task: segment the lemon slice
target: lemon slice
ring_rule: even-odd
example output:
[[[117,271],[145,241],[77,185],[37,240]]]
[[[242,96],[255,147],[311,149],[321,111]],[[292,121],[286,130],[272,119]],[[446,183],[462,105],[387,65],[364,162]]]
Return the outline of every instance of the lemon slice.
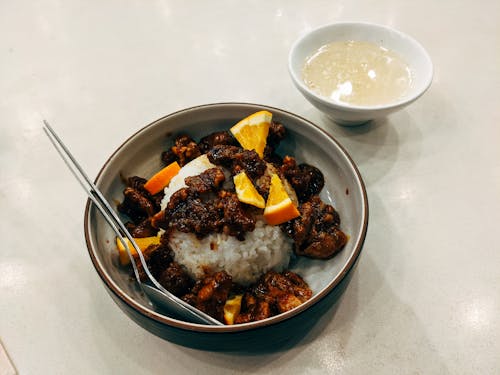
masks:
[[[252,182],[245,172],[243,171],[234,176],[233,179],[238,200],[244,203],[252,205],[259,208],[265,208],[265,203],[264,199],[259,193],[254,186]]]
[[[251,150],[255,150],[262,159],[272,118],[272,113],[265,111],[259,111],[245,118],[232,127],[230,130],[233,135],[244,149]]]
[[[277,174],[272,174],[271,180],[269,194],[264,211],[264,217],[267,223],[271,225],[279,225],[296,217],[300,216],[300,213],[294,203],[293,203],[285,189],[281,180]]]

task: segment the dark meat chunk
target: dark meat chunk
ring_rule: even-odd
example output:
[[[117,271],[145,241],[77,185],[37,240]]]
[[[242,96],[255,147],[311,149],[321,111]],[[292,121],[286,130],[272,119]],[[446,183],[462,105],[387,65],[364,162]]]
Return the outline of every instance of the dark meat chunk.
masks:
[[[267,302],[263,300],[258,299],[251,294],[247,293],[243,296],[241,311],[235,319],[235,324],[239,324],[246,323],[254,321],[263,320],[276,314],[272,309],[271,305]]]
[[[151,245],[143,251],[143,255],[145,259],[146,263],[151,274],[157,279],[158,279],[161,274],[169,265],[173,259],[173,253],[166,241],[162,240],[160,244],[156,245]],[[138,255],[134,256],[141,280],[146,281],[148,280],[141,262]]]
[[[158,282],[169,291],[173,294],[179,297],[187,294],[194,283],[187,273],[179,264],[175,262],[171,262],[160,274],[158,278]]]
[[[203,137],[198,144],[198,146],[202,154],[206,153],[210,150],[217,145],[229,145],[236,146],[239,144],[234,137],[227,131],[216,132],[212,133],[207,136]]]
[[[218,320],[224,323],[224,313],[223,309],[233,285],[231,276],[224,271],[221,271],[205,277],[201,280],[197,281],[191,292],[183,297],[184,300],[204,312]]]
[[[270,271],[261,277],[259,281],[244,294],[240,314],[235,318],[235,323],[244,323],[264,319],[277,314],[288,311],[298,306],[311,298],[312,292],[305,281],[298,275],[290,271],[285,271],[281,273]]]
[[[130,222],[126,222],[125,225],[126,229],[131,233],[132,233],[136,226],[134,223],[129,221]]]
[[[321,171],[317,168],[307,164],[302,164],[298,165],[293,157],[287,156],[283,159],[283,163],[281,167],[281,171],[286,178],[290,183],[294,189],[300,202],[305,202],[311,197],[320,193],[324,185],[324,177]]]
[[[262,160],[254,150],[244,150],[237,154],[233,162],[232,169],[232,174],[234,175],[244,170],[248,176],[253,179],[257,178],[263,175],[265,171],[266,167],[266,163]]]
[[[264,160],[279,167],[282,163],[282,159],[275,151],[279,145],[281,141],[285,138],[286,134],[286,130],[284,126],[280,123],[272,122],[270,126],[265,148],[264,151]]]
[[[313,196],[309,201],[304,203],[299,206],[300,216],[282,225],[283,230],[294,240],[294,250],[296,254],[318,259],[326,259],[330,258],[343,248],[347,241],[347,237],[339,228],[340,222],[340,218],[338,214],[332,206],[324,203],[318,196]]]
[[[302,249],[296,250],[296,254],[318,259],[329,259],[342,249],[347,242],[347,236],[338,228],[334,227],[329,231],[320,232],[315,236],[313,237],[307,247]]]
[[[268,302],[261,300],[257,303],[254,313],[254,320],[257,320],[256,321],[265,319],[273,315],[276,315],[271,306]]]
[[[181,297],[182,300],[189,304],[193,306],[196,306],[197,302],[197,295],[191,292],[189,292],[187,293]]]
[[[126,215],[136,224],[138,224],[147,218],[151,216],[156,212],[156,208],[154,203],[148,198],[148,196],[140,191],[130,187],[126,187],[123,193],[124,195],[124,201],[118,205],[118,211]]]
[[[295,273],[289,270],[282,271],[282,275],[286,278],[294,285],[299,288],[302,288],[303,290],[307,290],[305,295],[301,296],[306,300],[311,297],[311,290],[310,290],[308,285],[302,277]],[[298,290],[300,289],[295,289]]]
[[[290,271],[287,271],[280,274],[274,271],[269,271],[263,276],[258,284],[254,289],[254,292],[257,297],[276,304],[279,312],[288,311],[278,304],[278,298],[282,298],[283,301],[293,301],[294,299],[290,298],[286,299],[282,296],[291,295],[296,299],[302,303],[309,299],[312,295],[312,291],[300,276]]]
[[[275,122],[273,121],[270,126],[268,135],[266,144],[274,147],[277,147],[282,140],[286,137],[286,129],[281,123]]]
[[[154,205],[154,211],[160,211],[161,200],[163,199],[164,193],[162,190],[159,194],[152,195],[144,188],[144,184],[148,181],[141,177],[133,176],[126,179],[126,186],[134,189],[137,191],[147,199]]]
[[[183,188],[173,194],[168,204],[165,213],[164,221],[159,221],[158,225],[166,230],[165,224],[180,231],[188,233],[194,233],[200,238],[212,232],[216,231],[216,223],[219,218],[217,209],[214,209],[214,204],[212,201],[204,202],[197,193],[187,188]]]
[[[147,181],[146,179],[138,176],[132,176],[126,179],[126,186],[132,188],[141,192],[148,192],[144,189],[144,185]]]
[[[211,162],[215,164],[225,166],[223,167],[231,168],[235,155],[236,155],[244,150],[237,146],[233,146],[217,145],[212,148],[207,154],[208,158]]]
[[[163,190],[158,193],[154,195],[150,196],[150,202],[151,200],[154,204],[155,208],[155,212],[158,212],[161,208],[161,203],[165,195],[164,190]]]
[[[124,201],[118,205],[118,211],[128,216],[133,221],[129,225],[129,231],[133,231],[136,226],[142,226],[137,230],[142,233],[146,230],[148,223],[144,223],[144,221],[156,212],[160,210],[160,203],[163,196],[163,192],[156,195],[151,195],[144,187],[144,185],[147,180],[137,176],[133,176],[125,179],[126,187],[124,191]],[[133,237],[144,237],[148,235],[139,235]]]
[[[269,163],[277,167],[279,167],[282,165],[283,161],[282,157],[278,155],[278,154],[274,152],[276,150],[271,146],[267,146],[267,144],[264,150],[264,160]]]
[[[253,179],[257,178],[263,175],[266,169],[266,164],[254,150],[245,150],[241,147],[224,145],[216,145],[206,154],[212,163],[226,167],[231,170],[232,176],[244,170],[249,177]]]
[[[147,218],[141,222],[137,225],[131,223],[127,223],[127,228],[131,234],[133,238],[141,238],[154,236],[158,233],[158,229],[153,227],[152,224],[151,218]]]
[[[179,135],[175,140],[174,144],[170,150],[165,151],[162,155],[162,159],[164,163],[168,165],[174,161],[177,161],[181,167],[188,163],[190,161],[201,155],[200,149],[196,143],[193,139],[186,135]]]
[[[164,210],[161,210],[152,217],[151,218],[151,225],[155,228],[159,229],[160,228],[167,230],[169,226],[166,215]]]
[[[283,224],[281,227],[289,237],[293,239],[294,243],[294,247],[295,251],[301,248],[303,244],[308,242],[308,238],[315,224],[316,215],[315,212],[316,208],[311,202],[307,203],[301,204],[298,208],[301,215],[294,219]]]
[[[178,162],[179,160],[176,154],[173,152],[171,148],[161,153],[161,159],[165,165],[168,165],[176,161]]]
[[[285,312],[291,310],[296,307],[297,307],[303,303],[298,297],[292,294],[288,294],[284,293],[285,294],[281,294],[276,297],[276,303],[278,310],[280,313]]]
[[[182,188],[177,191],[178,192],[173,193],[167,205],[167,210],[169,211],[173,211],[177,208],[184,202],[186,202],[191,196],[195,197],[197,196],[194,192],[187,188]]]
[[[217,190],[221,185],[224,182],[225,178],[223,171],[219,168],[211,168],[196,176],[187,177],[185,180],[186,185],[192,190],[198,193],[203,193]]]
[[[155,278],[158,279],[162,271],[172,262],[173,258],[173,252],[167,242],[162,241],[157,247],[155,251],[151,252],[147,261],[148,267]]]
[[[236,194],[226,191],[220,191],[219,196],[220,200],[216,206],[223,211],[223,217],[216,223],[220,226],[222,226],[222,232],[236,237],[240,240],[244,240],[244,233],[255,229],[255,218],[248,212],[244,208],[242,204],[238,199]]]

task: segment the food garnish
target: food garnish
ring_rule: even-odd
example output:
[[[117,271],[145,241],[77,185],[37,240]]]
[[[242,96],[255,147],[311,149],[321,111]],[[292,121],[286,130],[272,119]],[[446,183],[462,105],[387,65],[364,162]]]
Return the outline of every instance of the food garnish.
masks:
[[[265,201],[263,197],[259,193],[248,176],[246,174],[244,170],[233,177],[234,184],[238,199],[241,202],[252,205],[259,208],[265,208]]]
[[[259,111],[247,117],[240,121],[229,130],[245,150],[255,150],[260,157],[263,157],[272,117],[271,113],[267,111]]]
[[[281,180],[277,174],[272,174],[269,193],[264,212],[264,217],[268,224],[273,225],[281,224],[294,218],[298,217],[300,213],[294,203],[293,203],[285,189]]]
[[[240,314],[242,298],[244,296],[240,295],[237,295],[227,300],[224,306],[224,320],[226,324],[230,325],[234,324],[234,321],[236,317]]]
[[[154,195],[158,193],[164,189],[169,183],[172,178],[180,171],[180,167],[178,163],[174,161],[158,172],[154,175],[144,184],[144,188],[151,194]]]
[[[146,249],[151,245],[156,245],[160,243],[160,237],[156,236],[151,236],[153,237],[135,238],[134,239],[142,252]],[[119,238],[116,238],[116,243],[119,255],[120,264],[124,266],[130,264],[130,259],[126,250]],[[123,238],[127,244],[132,255],[136,255],[137,253],[135,249],[127,238]]]

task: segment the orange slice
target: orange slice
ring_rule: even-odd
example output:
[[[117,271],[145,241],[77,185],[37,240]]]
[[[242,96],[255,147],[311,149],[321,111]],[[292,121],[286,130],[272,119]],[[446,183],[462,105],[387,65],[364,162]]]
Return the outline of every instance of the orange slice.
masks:
[[[234,324],[234,322],[235,318],[239,315],[241,308],[242,295],[237,295],[232,298],[227,300],[224,306],[224,320],[226,324],[230,325]]]
[[[154,236],[155,237],[133,238],[139,247],[142,252],[151,245],[155,245],[160,243],[160,237]],[[130,259],[126,250],[118,236],[116,239],[116,243],[119,255],[120,264],[124,266],[130,264]],[[124,239],[128,246],[130,250],[132,255],[138,254],[135,249],[127,238]]]
[[[244,203],[252,205],[259,208],[265,208],[265,203],[264,199],[259,193],[254,186],[252,182],[245,172],[243,171],[234,176],[233,179],[238,200]]]
[[[173,162],[158,172],[153,176],[144,184],[144,188],[150,193],[154,195],[158,193],[167,186],[172,178],[179,172],[180,168],[179,164],[177,162]]]
[[[255,150],[262,159],[272,118],[272,113],[265,111],[259,111],[245,118],[232,127],[230,130],[233,135],[238,141],[244,149],[251,150]]]
[[[273,225],[281,224],[294,218],[300,216],[300,213],[295,205],[290,198],[285,189],[281,180],[277,174],[272,174],[269,192],[269,194],[264,212],[264,217],[268,224]]]

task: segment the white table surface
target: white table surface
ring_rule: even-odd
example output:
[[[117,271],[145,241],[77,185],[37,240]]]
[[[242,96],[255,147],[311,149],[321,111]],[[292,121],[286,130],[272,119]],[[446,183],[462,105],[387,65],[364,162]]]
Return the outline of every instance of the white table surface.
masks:
[[[327,1],[20,1],[0,1],[0,339],[19,374],[221,374],[244,373],[281,374],[500,374],[500,367],[500,147],[500,34],[498,1],[401,1],[397,0]],[[83,236],[83,213],[86,197],[42,132],[41,118],[49,120],[92,177],[107,158],[131,133],[161,116],[189,106],[229,100],[266,104],[295,112],[329,131],[348,151],[358,165],[366,183],[370,207],[369,231],[359,265],[343,298],[305,338],[287,351],[251,356],[196,351],[169,343],[147,332],[124,315],[107,294],[89,259]],[[413,36],[427,48],[436,69],[431,89],[410,107],[387,118],[356,128],[342,128],[326,120],[293,87],[287,71],[287,53],[293,41],[312,27],[336,21],[366,21],[392,26]]]

